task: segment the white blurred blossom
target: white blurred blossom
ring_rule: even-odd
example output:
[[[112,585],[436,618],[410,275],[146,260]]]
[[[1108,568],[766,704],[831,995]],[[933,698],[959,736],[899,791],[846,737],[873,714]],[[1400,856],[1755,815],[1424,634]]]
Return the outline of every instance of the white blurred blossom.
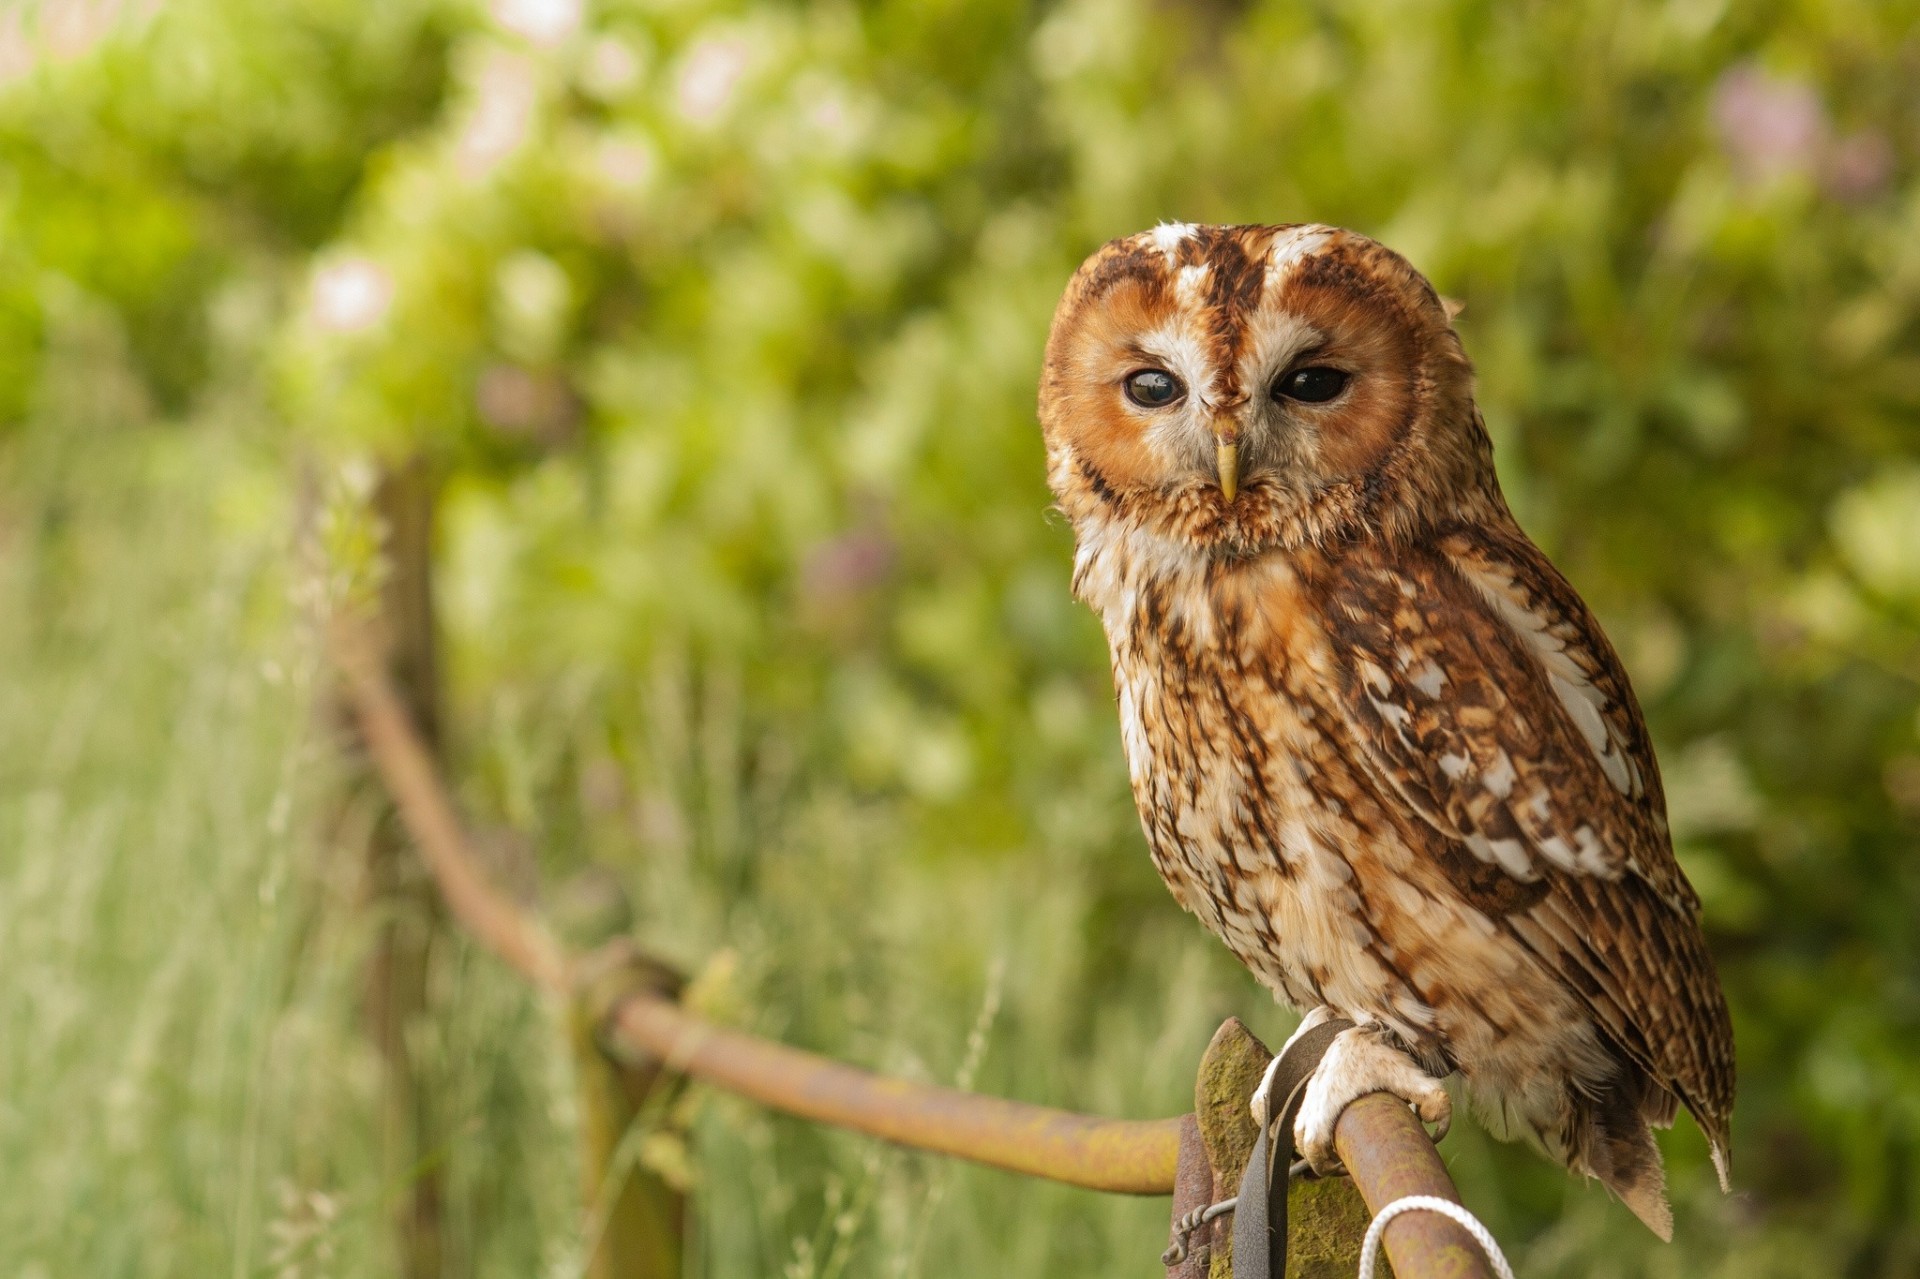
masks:
[[[1035,31],[1030,44],[1036,70],[1045,80],[1067,81],[1101,68],[1126,66],[1132,58],[1140,33],[1140,22],[1133,6],[1105,0],[1071,0],[1055,9]]]
[[[38,33],[40,46],[49,57],[59,61],[71,61],[91,51],[114,32],[128,14],[128,9],[149,9],[150,5],[130,6],[123,0],[52,0],[38,8]]]
[[[581,61],[578,80],[586,92],[604,101],[618,99],[638,86],[645,74],[647,60],[642,51],[629,40],[609,35],[594,40]]]
[[[1752,829],[1763,811],[1763,801],[1732,737],[1717,735],[1693,741],[1684,750],[1666,760],[1662,770],[1672,835],[1678,842],[1719,832]]]
[[[583,0],[492,0],[491,11],[496,22],[502,27],[534,43],[550,47],[560,44],[580,27],[583,19]]]
[[[593,147],[593,161],[595,170],[608,187],[630,195],[645,190],[651,183],[658,166],[657,151],[650,139],[638,131],[628,130],[601,138]]]
[[[310,313],[315,323],[323,329],[345,333],[363,331],[379,323],[390,310],[395,288],[391,275],[376,262],[366,256],[354,255],[334,259],[319,266],[312,277],[310,296]]]
[[[26,75],[44,62],[65,63],[84,57],[111,37],[127,35],[156,16],[164,0],[42,0],[38,5],[0,2],[0,85]]]
[[[846,137],[855,124],[845,86],[833,80],[821,77],[809,77],[798,96],[804,100],[803,114],[810,127],[825,137],[837,139]]]
[[[454,150],[456,165],[463,176],[471,180],[485,176],[521,146],[529,136],[538,99],[538,87],[535,68],[527,58],[497,51],[483,61],[475,78],[472,100]]]
[[[793,97],[796,110],[796,120],[810,149],[817,149],[831,155],[848,155],[857,151],[872,130],[877,112],[871,103],[857,97],[845,83],[834,77],[813,73],[801,77],[794,86]]]
[[[749,65],[750,49],[747,41],[737,36],[704,38],[695,44],[682,59],[675,82],[675,101],[679,113],[690,122],[704,125],[718,120],[728,108]]]
[[[35,48],[24,26],[22,13],[17,10],[0,15],[0,84],[5,84],[31,72],[37,61]]]
[[[1859,579],[1874,590],[1890,596],[1920,600],[1920,468],[1907,468],[1883,474],[1841,495],[1830,513],[1829,525],[1840,554]]]
[[[572,286],[564,270],[548,256],[532,250],[523,250],[503,259],[495,274],[495,314],[501,348],[516,358],[537,364],[551,358],[559,345],[572,309]]]

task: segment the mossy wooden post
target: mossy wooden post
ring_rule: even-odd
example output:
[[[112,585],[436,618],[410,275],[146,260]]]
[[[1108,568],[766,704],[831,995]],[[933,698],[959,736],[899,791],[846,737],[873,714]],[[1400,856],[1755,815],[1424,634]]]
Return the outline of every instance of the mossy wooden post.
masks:
[[[640,989],[677,999],[681,984],[679,976],[641,953],[628,935],[632,914],[623,890],[610,873],[589,870],[564,887],[555,904],[554,920],[571,946],[586,953],[579,965],[579,982],[569,1021],[579,1103],[582,1200],[587,1221],[589,1254],[585,1272],[589,1279],[679,1279],[685,1254],[686,1196],[624,1146],[635,1133],[636,1120],[664,1127],[668,1120],[668,1091],[675,1083],[659,1063],[619,1064],[601,1046],[604,1023],[623,997]]]
[[[1203,1056],[1196,1082],[1196,1117],[1213,1175],[1213,1202],[1235,1196],[1257,1134],[1248,1105],[1273,1054],[1237,1019],[1230,1018],[1218,1029]],[[1294,1181],[1289,1189],[1288,1279],[1345,1279],[1355,1273],[1370,1215],[1357,1189],[1345,1178]],[[1190,1248],[1209,1247],[1208,1279],[1232,1279],[1231,1250],[1232,1217],[1228,1214],[1195,1232]],[[1238,1279],[1263,1279],[1267,1276],[1242,1276]]]

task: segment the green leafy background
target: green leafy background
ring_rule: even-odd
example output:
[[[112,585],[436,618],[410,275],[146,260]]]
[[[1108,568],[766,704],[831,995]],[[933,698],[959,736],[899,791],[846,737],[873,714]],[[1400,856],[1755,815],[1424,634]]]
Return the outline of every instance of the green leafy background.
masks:
[[[0,1234],[0,1269],[19,1276],[396,1274],[376,1056],[359,1028],[360,970],[378,920],[357,909],[348,806],[310,607],[329,577],[295,538],[305,511],[349,509],[382,463],[424,456],[441,486],[437,554],[453,777],[489,848],[548,885],[596,861],[626,879],[648,944],[694,972],[736,1023],[895,1073],[1122,1116],[1178,1112],[1211,1029],[1230,1013],[1277,1041],[1291,1021],[1169,900],[1148,865],[1126,790],[1099,629],[1067,596],[1069,535],[1048,513],[1032,399],[1050,306],[1085,252],[1159,220],[1340,222],[1394,244],[1456,299],[1504,483],[1524,523],[1603,616],[1645,700],[1670,788],[1674,827],[1734,1009],[1741,1064],[1733,1197],[1721,1198],[1687,1121],[1665,1140],[1680,1226],[1662,1247],[1600,1192],[1459,1124],[1446,1151],[1467,1198],[1531,1276],[1920,1274],[1920,12],[1911,1],[1519,0],[927,2],[53,0],[0,13]],[[693,1120],[699,1276],[1152,1274],[1166,1234],[1165,1201],[1107,1198],[905,1154],[711,1097]],[[449,939],[434,954],[434,1016],[410,1031],[431,1079],[432,1166],[445,1183],[449,1274],[567,1276],[582,1264],[572,1089],[558,1018],[485,955]]]

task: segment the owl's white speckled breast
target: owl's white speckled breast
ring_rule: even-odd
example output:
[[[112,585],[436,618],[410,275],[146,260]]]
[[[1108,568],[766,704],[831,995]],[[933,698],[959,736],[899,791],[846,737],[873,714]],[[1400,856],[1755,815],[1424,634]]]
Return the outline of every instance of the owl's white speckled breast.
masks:
[[[1413,1033],[1428,1027],[1432,1013],[1375,954],[1379,945],[1347,851],[1362,849],[1385,868],[1408,857],[1364,784],[1341,754],[1333,719],[1298,690],[1323,681],[1309,670],[1326,659],[1317,629],[1298,606],[1290,568],[1277,556],[1216,566],[1184,549],[1135,530],[1083,539],[1079,590],[1102,616],[1112,652],[1122,731],[1132,786],[1155,865],[1179,902],[1203,921],[1267,985],[1296,1008],[1327,1004],[1357,1013],[1386,1011]]]

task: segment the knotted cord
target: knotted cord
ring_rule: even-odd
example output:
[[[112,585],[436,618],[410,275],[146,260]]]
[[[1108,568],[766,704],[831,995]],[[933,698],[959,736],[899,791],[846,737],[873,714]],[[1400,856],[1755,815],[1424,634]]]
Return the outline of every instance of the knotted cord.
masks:
[[[1432,1211],[1450,1218],[1470,1233],[1489,1258],[1499,1279],[1515,1279],[1514,1273],[1492,1233],[1466,1208],[1452,1201],[1429,1195],[1409,1195],[1388,1203],[1374,1216],[1363,1242],[1359,1270],[1359,1279],[1373,1279],[1385,1227],[1395,1217],[1407,1211]]]

